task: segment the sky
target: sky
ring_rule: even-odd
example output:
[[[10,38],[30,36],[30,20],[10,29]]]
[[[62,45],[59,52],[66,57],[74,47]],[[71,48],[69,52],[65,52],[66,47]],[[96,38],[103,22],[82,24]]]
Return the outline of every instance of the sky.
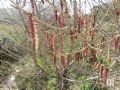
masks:
[[[4,5],[4,8],[8,8],[11,7],[9,0],[0,0],[0,8],[3,8]]]
[[[81,1],[82,11],[85,13],[90,13],[90,9],[94,6],[99,4],[103,4],[101,2],[107,3],[105,2],[110,2],[112,0],[78,0],[76,1]],[[4,8],[2,7],[6,8],[10,8],[11,6],[10,1],[8,0],[0,0],[0,8]],[[70,2],[70,0],[67,0],[67,2],[68,2],[70,7],[71,7]],[[86,1],[87,1],[87,2],[86,3]],[[94,1],[94,2],[93,3],[93,1]]]

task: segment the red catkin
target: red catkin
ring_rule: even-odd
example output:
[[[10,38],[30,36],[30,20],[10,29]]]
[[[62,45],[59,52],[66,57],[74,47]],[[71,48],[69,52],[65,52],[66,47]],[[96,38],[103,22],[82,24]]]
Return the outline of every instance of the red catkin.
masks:
[[[80,33],[81,23],[81,19],[79,15],[78,19],[77,26],[78,33]]]
[[[94,26],[90,32],[90,36],[93,43],[94,36],[95,28]]]
[[[46,30],[45,35],[46,46],[49,47],[49,32],[47,31]]]
[[[59,15],[58,20],[58,21],[60,28],[63,28],[64,26],[64,19],[62,15]]]
[[[32,15],[30,12],[28,15],[28,30],[31,42],[32,49],[33,48],[35,47],[35,35],[34,24],[33,20]]]
[[[95,30],[95,15],[93,15],[92,18],[92,30],[90,31],[90,35],[92,42],[93,42]]]
[[[51,53],[54,54],[52,56],[52,60],[53,64],[56,64],[56,52]]]
[[[50,33],[50,48],[54,51],[56,51],[55,46],[56,40],[55,33]]]
[[[87,31],[88,29],[88,17],[86,15],[84,18],[84,27]]]

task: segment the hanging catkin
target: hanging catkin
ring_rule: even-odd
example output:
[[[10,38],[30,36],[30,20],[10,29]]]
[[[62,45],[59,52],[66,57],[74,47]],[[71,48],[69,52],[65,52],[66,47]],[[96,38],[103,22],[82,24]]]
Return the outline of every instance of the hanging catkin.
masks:
[[[60,39],[60,51],[62,54],[63,48],[63,31],[61,30],[59,31]],[[61,15],[63,14],[61,14],[58,19],[59,24],[60,28],[63,28],[64,26],[64,17]]]
[[[57,46],[55,46],[56,40],[56,38],[55,33],[50,33],[50,41],[49,39],[50,48],[54,51],[56,51],[55,47]]]
[[[39,42],[38,29],[37,23],[35,19],[34,21],[34,25],[33,23],[34,27],[34,30],[35,34],[34,32],[35,36],[34,34],[35,38],[35,48],[36,54],[38,54]]]
[[[92,18],[92,28],[90,32],[90,36],[92,41],[93,42],[95,30],[95,15],[93,15]]]
[[[81,23],[81,17],[79,16],[77,20],[78,20],[77,24],[77,28],[79,34],[80,33]]]
[[[57,17],[59,26],[61,27],[59,28],[63,28],[64,26],[64,18],[62,14],[58,16]]]
[[[53,64],[56,64],[56,52],[53,52],[52,55],[52,60]]]
[[[31,13],[29,13],[28,16],[28,31],[31,42],[32,49],[33,48],[35,47],[35,32],[34,27],[33,18]]]
[[[94,36],[95,28],[94,26],[90,32],[90,36],[93,43]]]
[[[34,20],[33,16],[30,12],[28,15],[28,30],[31,42],[31,47],[35,49],[37,55],[38,52],[39,44],[39,42],[38,29],[36,20]]]
[[[45,35],[46,46],[49,47],[49,32],[47,31],[46,30]]]
[[[57,10],[54,10],[54,15],[56,22],[58,19]],[[60,22],[60,21],[59,20],[59,22]]]
[[[53,64],[56,64],[56,37],[55,33],[51,33],[50,37],[51,35],[50,40],[50,46],[52,50],[52,60]]]
[[[88,17],[86,16],[84,16],[84,27],[87,31],[88,29]]]

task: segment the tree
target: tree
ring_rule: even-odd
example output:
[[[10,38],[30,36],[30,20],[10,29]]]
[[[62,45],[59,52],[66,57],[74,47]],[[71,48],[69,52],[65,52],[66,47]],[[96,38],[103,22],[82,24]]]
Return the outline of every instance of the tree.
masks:
[[[26,11],[22,8],[16,3],[11,0],[15,8],[16,8],[25,15],[26,15],[27,19],[28,26],[27,30],[28,30],[27,34],[29,35],[29,39],[31,43],[32,58],[34,61],[34,63],[38,69],[42,70],[42,72],[47,77],[43,77],[49,81],[49,85],[45,85],[47,89],[51,89],[65,90],[76,87],[78,85],[81,89],[82,90],[86,90],[83,88],[90,88],[88,89],[94,88],[94,84],[99,83],[101,84],[99,85],[105,86],[106,84],[109,69],[111,65],[111,57],[115,57],[116,56],[111,56],[111,54],[116,54],[116,53],[119,49],[119,40],[120,36],[118,33],[114,33],[114,35],[107,37],[108,36],[96,30],[100,30],[98,26],[104,25],[102,20],[100,20],[100,22],[98,17],[103,17],[101,16],[100,16],[95,13],[91,13],[91,15],[85,15],[80,11],[76,9],[78,9],[76,4],[77,4],[76,0],[74,0],[74,14],[73,16],[68,13],[69,8],[66,0],[60,0],[60,7],[57,7],[54,1],[47,0],[46,1],[42,0],[41,1],[30,0],[31,12]],[[42,7],[46,5],[44,4],[48,4],[51,6],[46,10],[53,10],[49,13],[52,13],[50,17],[46,16],[47,17],[44,21],[44,15],[46,15],[46,12],[39,12],[40,7],[38,7],[42,2]],[[98,76],[98,80],[95,80],[95,82],[91,81],[90,75],[94,76],[94,75]],[[110,8],[105,10],[107,13],[107,15]],[[108,19],[104,21],[105,24],[108,20]],[[111,13],[108,15],[112,15]],[[74,19],[74,24],[73,22]],[[56,84],[55,82],[56,79]]]

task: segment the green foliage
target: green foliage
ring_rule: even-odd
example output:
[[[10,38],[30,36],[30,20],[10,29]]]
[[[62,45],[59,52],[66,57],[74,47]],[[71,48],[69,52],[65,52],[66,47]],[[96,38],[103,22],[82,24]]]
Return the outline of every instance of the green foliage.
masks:
[[[89,82],[84,82],[86,83],[81,83],[79,86],[80,90],[92,90],[92,84]]]

